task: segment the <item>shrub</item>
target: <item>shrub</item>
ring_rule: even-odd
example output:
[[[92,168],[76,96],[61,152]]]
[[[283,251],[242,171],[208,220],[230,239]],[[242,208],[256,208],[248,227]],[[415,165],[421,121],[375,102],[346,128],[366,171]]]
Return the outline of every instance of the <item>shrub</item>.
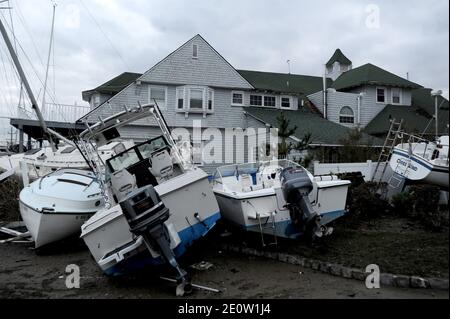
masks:
[[[20,217],[18,200],[20,192],[22,188],[22,183],[18,177],[13,176],[8,179],[0,184],[0,221],[17,221]]]
[[[439,206],[440,190],[438,187],[430,185],[416,185],[412,186],[409,192],[412,197],[414,202],[413,207],[413,215],[412,217],[418,220],[427,228],[436,231],[440,230],[444,226],[448,223],[448,214],[445,210],[441,210]]]
[[[378,195],[379,186],[378,183],[368,182],[355,187],[351,190],[351,194],[352,201],[349,206],[349,213],[354,217],[365,219],[371,219],[377,217],[384,214],[389,211],[389,203]],[[387,186],[383,184],[381,187],[383,188]]]
[[[391,200],[392,209],[392,213],[399,216],[407,217],[411,217],[413,211],[414,205],[414,199],[412,195],[408,192],[405,192],[394,195]]]

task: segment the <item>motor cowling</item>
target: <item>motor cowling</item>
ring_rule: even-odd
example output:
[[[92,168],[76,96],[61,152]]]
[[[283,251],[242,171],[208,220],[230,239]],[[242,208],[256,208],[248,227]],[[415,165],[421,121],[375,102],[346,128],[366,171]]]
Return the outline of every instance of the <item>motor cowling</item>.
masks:
[[[281,186],[284,198],[287,203],[287,208],[289,209],[291,221],[299,230],[301,232],[312,238],[321,236],[320,215],[315,211],[310,202],[309,197],[310,192],[313,190],[313,184],[306,170],[300,167],[292,167],[283,169],[280,176],[281,180]]]
[[[126,196],[120,203],[120,205],[130,227],[130,231],[137,236],[142,236],[149,250],[159,250],[162,258],[176,270],[178,283],[181,284],[177,288],[177,295],[183,295],[186,291],[190,291],[191,287],[186,272],[180,267],[170,246],[171,242],[169,232],[165,224],[170,216],[169,210],[164,204],[153,186],[150,185],[145,187],[135,190]]]
[[[280,175],[282,188],[284,199],[289,203],[295,202],[298,198],[298,194],[304,195],[308,195],[312,191],[313,187],[312,182],[307,173],[305,169],[296,167],[284,168]]]
[[[130,227],[130,231],[136,235],[140,235],[149,229],[158,225],[161,225],[170,218],[169,210],[164,204],[155,190],[150,184],[149,186],[136,190],[127,195],[120,203],[124,216],[125,216]]]

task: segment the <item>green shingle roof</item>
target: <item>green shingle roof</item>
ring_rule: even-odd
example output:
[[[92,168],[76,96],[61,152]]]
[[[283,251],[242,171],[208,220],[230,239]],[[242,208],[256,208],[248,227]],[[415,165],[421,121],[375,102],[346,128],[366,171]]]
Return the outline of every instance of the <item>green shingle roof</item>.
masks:
[[[388,132],[390,125],[390,120],[394,119],[397,121],[403,120],[403,124],[402,126],[405,131],[409,133],[422,133],[426,128],[430,120],[429,118],[414,107],[402,105],[387,105],[366,127],[364,130],[365,133],[373,135],[382,135]],[[434,129],[430,125],[428,129],[430,132]]]
[[[352,64],[351,60],[346,57],[339,48],[338,48],[330,59],[327,63],[326,66],[328,67],[332,66],[335,62],[338,62],[343,65],[350,65]]]
[[[312,144],[317,145],[340,145],[342,140],[347,137],[351,130],[345,127],[327,120],[322,117],[321,116],[302,109],[297,111],[284,111],[290,121],[291,126],[297,125],[297,129],[294,136],[301,140],[306,134],[311,133],[312,140]],[[252,116],[263,122],[277,128],[277,117],[281,111],[281,110],[251,107],[244,109]],[[362,143],[366,145],[371,145],[382,146],[384,142],[377,138],[373,138],[364,133]]]
[[[83,100],[89,101],[91,94],[98,93],[114,95],[121,91],[132,82],[138,79],[143,74],[127,72],[125,72],[120,75],[110,80],[94,89],[82,92]]]
[[[416,89],[421,88],[421,86],[387,71],[381,68],[369,63],[346,72],[336,79],[332,85],[333,88],[337,90],[342,90],[365,85],[373,85],[394,86],[398,87]]]
[[[263,72],[258,71],[238,70],[238,71],[256,90],[267,91],[277,93],[292,93],[300,95],[308,95],[323,90],[323,78],[321,77],[301,75],[281,73]],[[331,79],[328,79],[328,86],[332,83]]]
[[[412,105],[417,109],[423,110],[427,113],[429,118],[433,117],[435,113],[435,98],[431,96],[431,89],[425,89],[412,90]],[[438,98],[438,114],[439,128],[439,132],[443,133],[448,132],[447,126],[449,123],[449,101],[440,95]],[[435,125],[436,124],[432,123],[434,133]]]
[[[389,120],[394,118],[398,121],[403,119],[403,126],[405,131],[409,133],[424,134],[435,134],[435,123],[432,119],[435,112],[435,102],[434,97],[431,96],[431,89],[418,89],[412,91],[412,106],[394,105],[387,105],[366,127],[364,131],[368,134],[377,135],[381,135],[388,132],[390,123]],[[449,122],[449,101],[442,97],[438,97],[438,106],[440,106],[438,114],[439,128],[439,133],[447,133],[448,129],[447,126]]]

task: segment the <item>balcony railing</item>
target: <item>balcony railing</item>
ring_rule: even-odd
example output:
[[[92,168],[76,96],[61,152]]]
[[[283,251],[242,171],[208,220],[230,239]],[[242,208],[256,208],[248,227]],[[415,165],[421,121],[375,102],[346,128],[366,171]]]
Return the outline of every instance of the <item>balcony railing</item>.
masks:
[[[90,111],[90,107],[88,106],[71,105],[61,104],[57,104],[47,103],[41,110],[45,121],[71,123],[75,122]],[[18,118],[32,119],[37,120],[37,117],[34,111],[27,108],[20,107],[18,110]]]

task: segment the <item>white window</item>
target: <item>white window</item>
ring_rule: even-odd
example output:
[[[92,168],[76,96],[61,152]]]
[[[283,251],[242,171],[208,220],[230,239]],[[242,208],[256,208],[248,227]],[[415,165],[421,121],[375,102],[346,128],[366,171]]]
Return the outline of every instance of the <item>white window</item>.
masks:
[[[280,104],[281,108],[291,108],[292,104],[292,99],[290,97],[282,96],[281,98],[281,102]]]
[[[402,90],[399,88],[392,88],[391,92],[392,104],[401,104],[402,102],[401,96],[402,94]]]
[[[344,106],[340,111],[339,122],[343,124],[354,124],[354,114],[353,110],[349,107],[348,106]]]
[[[149,97],[150,103],[153,103],[156,99],[156,102],[161,109],[165,109],[166,108],[167,94],[167,89],[166,87],[158,86],[150,86],[149,89]]]
[[[386,103],[386,88],[376,88],[376,99],[377,103]]]
[[[204,91],[203,89],[191,88],[189,92],[189,108],[192,109],[202,110],[203,108],[204,95]]]
[[[214,110],[214,91],[212,89],[208,89],[208,98],[207,111],[211,112],[212,111]]]
[[[183,110],[185,107],[185,88],[183,87],[179,88],[177,88],[176,93],[176,98],[177,102],[176,106],[177,110]]]
[[[185,86],[181,87],[178,87],[176,91],[176,110],[179,112],[185,112],[187,117],[189,113],[203,113],[205,117],[206,115],[214,112],[214,91],[212,88],[204,87],[198,87]]]
[[[199,58],[198,57],[198,46],[197,44],[193,44],[192,49],[193,49],[192,53],[192,57],[195,59]]]
[[[250,95],[250,105],[253,106],[275,107],[276,107],[276,98],[275,96],[263,95]]]
[[[232,98],[231,105],[238,106],[243,106],[244,104],[244,93],[242,92],[233,91],[232,94]]]
[[[250,105],[253,106],[262,106],[263,104],[262,105],[263,96],[259,95],[250,95]]]
[[[264,96],[264,106],[267,107],[276,107],[276,97],[274,96]]]

